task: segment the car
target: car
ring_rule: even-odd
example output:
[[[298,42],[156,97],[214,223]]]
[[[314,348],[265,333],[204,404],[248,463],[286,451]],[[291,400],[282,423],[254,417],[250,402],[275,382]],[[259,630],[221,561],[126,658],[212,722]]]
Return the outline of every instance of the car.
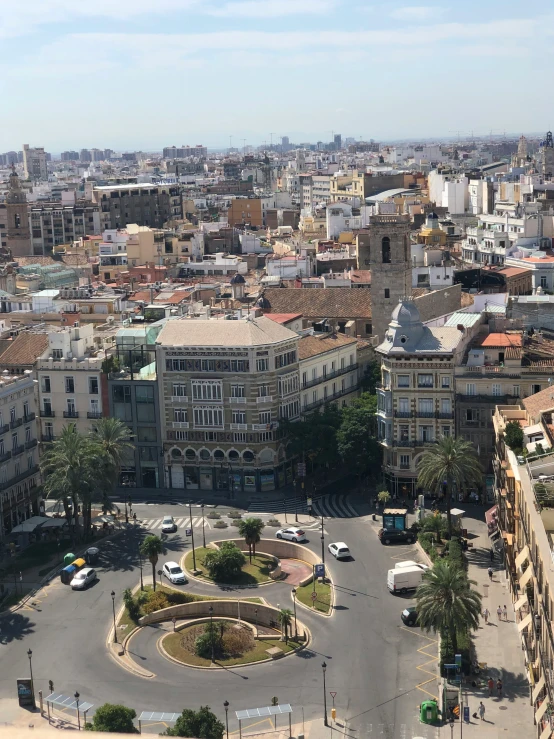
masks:
[[[410,544],[416,540],[416,535],[411,530],[389,529],[381,528],[378,533],[379,538],[382,544],[387,545],[398,542],[402,542]]]
[[[418,619],[418,615],[415,606],[410,606],[403,610],[401,614],[401,618],[404,624],[408,626],[412,626],[417,625]]]
[[[177,526],[172,516],[165,516],[163,519],[161,529],[162,533],[171,533],[177,530]]]
[[[171,561],[164,564],[162,570],[164,575],[171,583],[176,584],[183,584],[187,583],[187,579],[182,569],[176,562]]]
[[[302,542],[307,540],[304,530],[300,528],[296,527],[289,527],[291,528],[281,529],[276,532],[276,538],[281,539],[285,539],[290,540],[294,542]]]
[[[70,584],[73,589],[84,589],[91,583],[97,579],[96,571],[92,568],[84,568],[76,573]]]
[[[343,542],[336,542],[328,545],[328,551],[337,559],[351,558],[350,551],[347,545]]]

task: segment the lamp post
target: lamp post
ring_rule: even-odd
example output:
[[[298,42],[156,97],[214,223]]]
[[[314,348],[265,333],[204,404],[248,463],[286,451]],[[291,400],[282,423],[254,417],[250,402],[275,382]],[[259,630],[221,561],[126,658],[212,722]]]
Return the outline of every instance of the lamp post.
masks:
[[[211,649],[211,659],[212,665],[215,661],[214,656],[214,651],[213,628],[213,608],[211,605],[209,608],[210,619],[210,623]]]
[[[31,689],[33,700],[33,705],[35,702],[35,697],[34,684],[32,668],[32,651],[30,648],[27,653],[29,659],[30,673],[31,685]]]
[[[256,638],[258,635],[258,608],[255,608],[255,615],[256,633]]]
[[[296,588],[293,588],[292,590],[294,609],[294,618],[295,636],[295,640],[297,640],[297,626],[296,605],[296,596],[297,592]]]
[[[190,501],[189,503],[189,516],[190,520],[191,538],[192,547],[193,561],[193,570],[196,571],[195,545],[194,544],[194,534],[192,516],[192,509]]]
[[[226,739],[230,738],[229,737],[228,720],[228,714],[229,702],[226,700],[224,703],[226,722]]]
[[[118,643],[116,627],[115,605],[115,593],[112,589],[111,594],[112,599],[113,617],[114,639],[114,643]]]
[[[321,537],[320,535],[321,543],[321,548],[322,564],[325,565],[325,553],[324,532],[324,525],[323,514],[321,517]]]
[[[202,518],[202,525],[203,543],[203,547],[206,548],[205,528],[204,507],[204,503],[201,504]]]
[[[139,543],[138,552],[139,557],[140,577],[140,583],[141,591],[144,591],[143,576],[143,572],[142,557],[140,549],[140,545]]]
[[[78,730],[80,731],[81,726],[80,725],[80,720],[79,701],[80,695],[78,691],[76,691],[74,695],[76,702],[77,708]]]
[[[326,695],[326,672],[327,666],[324,660],[322,664],[323,679],[324,697],[324,726],[328,726],[327,710]]]

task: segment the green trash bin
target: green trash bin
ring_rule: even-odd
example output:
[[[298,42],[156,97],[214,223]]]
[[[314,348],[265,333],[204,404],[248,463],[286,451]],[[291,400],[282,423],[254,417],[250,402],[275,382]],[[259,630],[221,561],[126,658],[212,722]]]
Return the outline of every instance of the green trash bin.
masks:
[[[422,723],[431,724],[436,722],[438,718],[438,708],[436,700],[426,700],[428,701],[423,701],[420,707],[420,719]]]
[[[67,553],[64,557],[64,565],[66,566],[71,564],[75,561],[76,557],[75,554],[71,553]]]

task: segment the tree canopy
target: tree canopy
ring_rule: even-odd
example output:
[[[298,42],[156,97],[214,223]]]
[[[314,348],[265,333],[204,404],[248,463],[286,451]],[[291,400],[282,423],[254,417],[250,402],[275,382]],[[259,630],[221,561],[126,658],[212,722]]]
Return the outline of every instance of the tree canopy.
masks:
[[[152,567],[153,586],[153,590],[156,591],[156,565],[158,561],[159,555],[164,553],[165,549],[162,540],[157,535],[147,535],[140,546],[140,551],[142,555],[149,559]]]
[[[239,533],[245,540],[245,542],[249,548],[249,557],[251,563],[253,553],[255,556],[255,550],[256,544],[261,540],[261,533],[266,524],[259,518],[250,517],[240,521],[238,529]]]
[[[168,728],[165,733],[166,736],[187,737],[193,737],[197,739],[222,739],[225,729],[224,725],[211,711],[209,706],[202,706],[197,711],[190,709],[184,709],[182,713],[178,718],[173,728]]]
[[[246,557],[234,543],[230,541],[224,541],[217,550],[211,550],[205,555],[204,564],[208,571],[210,576],[216,581],[225,582],[235,579],[240,573],[242,568],[246,562]]]
[[[524,434],[520,424],[516,421],[511,421],[506,424],[504,432],[504,439],[507,446],[514,452],[519,453],[523,449],[524,439]]]
[[[95,712],[92,722],[85,725],[85,730],[90,731],[119,733],[138,734],[138,729],[134,726],[133,721],[136,717],[136,711],[123,705],[106,703],[98,708]]]
[[[341,416],[341,423],[337,433],[337,448],[343,463],[352,471],[359,475],[367,474],[371,468],[377,465],[381,459],[381,450],[376,438],[376,396],[365,392],[349,406],[342,409]]]

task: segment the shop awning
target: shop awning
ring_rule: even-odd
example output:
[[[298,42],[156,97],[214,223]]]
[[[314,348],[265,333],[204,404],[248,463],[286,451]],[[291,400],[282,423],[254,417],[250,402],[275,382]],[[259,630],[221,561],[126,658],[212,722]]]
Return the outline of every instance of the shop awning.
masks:
[[[63,518],[59,518],[47,517],[47,520],[40,526],[41,530],[53,528],[60,528],[67,525],[67,521]]]
[[[539,723],[543,716],[546,711],[548,704],[548,702],[545,698],[538,708],[535,713],[535,720],[537,724]]]
[[[494,524],[497,525],[498,510],[498,506],[495,505],[485,512],[485,519],[486,523],[490,526]]]
[[[20,524],[16,526],[12,529],[10,533],[14,534],[21,533],[31,533],[40,526],[45,523],[48,519],[45,517],[37,516],[33,516]]]
[[[515,603],[514,605],[514,609],[515,611],[519,610],[522,606],[528,603],[528,599],[527,594],[523,594]]]
[[[548,723],[540,735],[540,739],[549,739],[552,735],[552,727]]]
[[[519,579],[519,584],[520,588],[524,588],[527,584],[532,578],[534,574],[533,572],[533,568],[530,563],[527,570],[523,573]]]
[[[529,558],[529,549],[527,545],[526,545],[516,557],[515,560],[515,564],[517,568],[521,567],[521,566],[525,560]]]
[[[522,632],[524,628],[525,628],[530,625],[530,624],[532,620],[532,614],[528,613],[524,618],[518,625],[518,632]]]
[[[532,693],[532,703],[534,704],[539,696],[541,691],[545,685],[545,679],[544,675],[542,675],[535,687]]]

